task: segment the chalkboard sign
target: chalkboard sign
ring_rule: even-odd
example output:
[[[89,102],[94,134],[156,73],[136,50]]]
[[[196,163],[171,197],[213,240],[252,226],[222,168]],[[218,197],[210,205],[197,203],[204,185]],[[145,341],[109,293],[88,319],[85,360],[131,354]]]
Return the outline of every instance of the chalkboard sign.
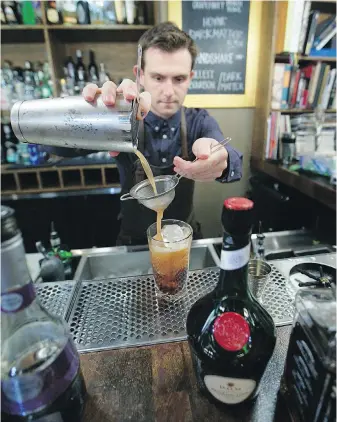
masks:
[[[245,84],[247,52],[248,28],[250,1],[205,1],[182,1],[182,29],[191,36],[197,44],[199,52],[194,69],[195,75],[191,83],[189,94],[245,94]]]

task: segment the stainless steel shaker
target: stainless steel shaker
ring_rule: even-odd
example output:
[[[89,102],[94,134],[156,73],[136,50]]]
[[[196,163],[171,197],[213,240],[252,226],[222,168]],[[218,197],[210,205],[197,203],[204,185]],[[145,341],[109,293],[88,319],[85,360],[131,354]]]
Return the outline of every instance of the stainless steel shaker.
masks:
[[[138,107],[138,101],[129,102],[125,100],[122,94],[118,94],[115,106],[107,106],[103,103],[101,95],[97,95],[93,102],[88,102],[81,96],[73,96],[61,98],[31,100],[15,102],[11,111],[11,124],[16,137],[23,142],[52,146],[104,151],[133,152],[137,149],[139,121],[136,119]]]

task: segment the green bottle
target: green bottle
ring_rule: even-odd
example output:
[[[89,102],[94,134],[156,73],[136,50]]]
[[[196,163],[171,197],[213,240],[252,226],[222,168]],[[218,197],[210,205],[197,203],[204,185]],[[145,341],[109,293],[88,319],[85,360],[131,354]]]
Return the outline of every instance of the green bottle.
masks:
[[[34,25],[36,24],[36,20],[34,10],[33,2],[31,1],[25,1],[21,3],[21,10],[23,22],[23,24],[28,25]]]

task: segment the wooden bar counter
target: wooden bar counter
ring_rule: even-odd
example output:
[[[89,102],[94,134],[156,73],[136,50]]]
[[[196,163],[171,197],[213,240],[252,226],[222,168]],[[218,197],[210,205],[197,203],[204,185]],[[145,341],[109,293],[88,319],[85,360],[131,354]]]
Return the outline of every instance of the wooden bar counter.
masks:
[[[225,409],[219,409],[199,393],[193,369],[187,341],[161,344],[148,346],[87,353],[81,355],[81,365],[88,391],[87,401],[83,421],[88,422],[198,422],[273,422],[274,418],[277,396],[287,350],[291,326],[277,327],[277,343],[272,357],[261,382],[260,394],[254,404],[249,408]],[[276,420],[285,422],[285,415]]]

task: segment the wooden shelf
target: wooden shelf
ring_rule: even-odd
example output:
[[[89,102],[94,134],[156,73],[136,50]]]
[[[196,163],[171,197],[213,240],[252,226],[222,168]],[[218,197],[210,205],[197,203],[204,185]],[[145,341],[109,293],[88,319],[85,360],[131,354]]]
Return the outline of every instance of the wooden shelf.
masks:
[[[310,113],[314,113],[314,109],[272,109],[271,111],[275,112],[279,112],[289,114],[293,114]],[[336,110],[334,109],[328,109],[323,111],[326,113],[336,113]]]
[[[256,170],[266,174],[274,178],[278,181],[285,184],[316,200],[331,209],[336,210],[336,189],[328,181],[324,176],[315,176],[311,177],[291,171],[284,167],[264,160],[260,160],[252,157],[251,162],[251,166],[252,170]]]
[[[14,31],[31,30],[41,30],[45,29],[52,30],[113,30],[145,30],[150,29],[153,25],[139,25],[117,24],[102,24],[100,25],[2,25],[0,30],[10,30]]]
[[[300,61],[319,61],[332,62],[336,62],[336,58],[332,57],[316,56],[306,56],[300,55],[298,59]]]

